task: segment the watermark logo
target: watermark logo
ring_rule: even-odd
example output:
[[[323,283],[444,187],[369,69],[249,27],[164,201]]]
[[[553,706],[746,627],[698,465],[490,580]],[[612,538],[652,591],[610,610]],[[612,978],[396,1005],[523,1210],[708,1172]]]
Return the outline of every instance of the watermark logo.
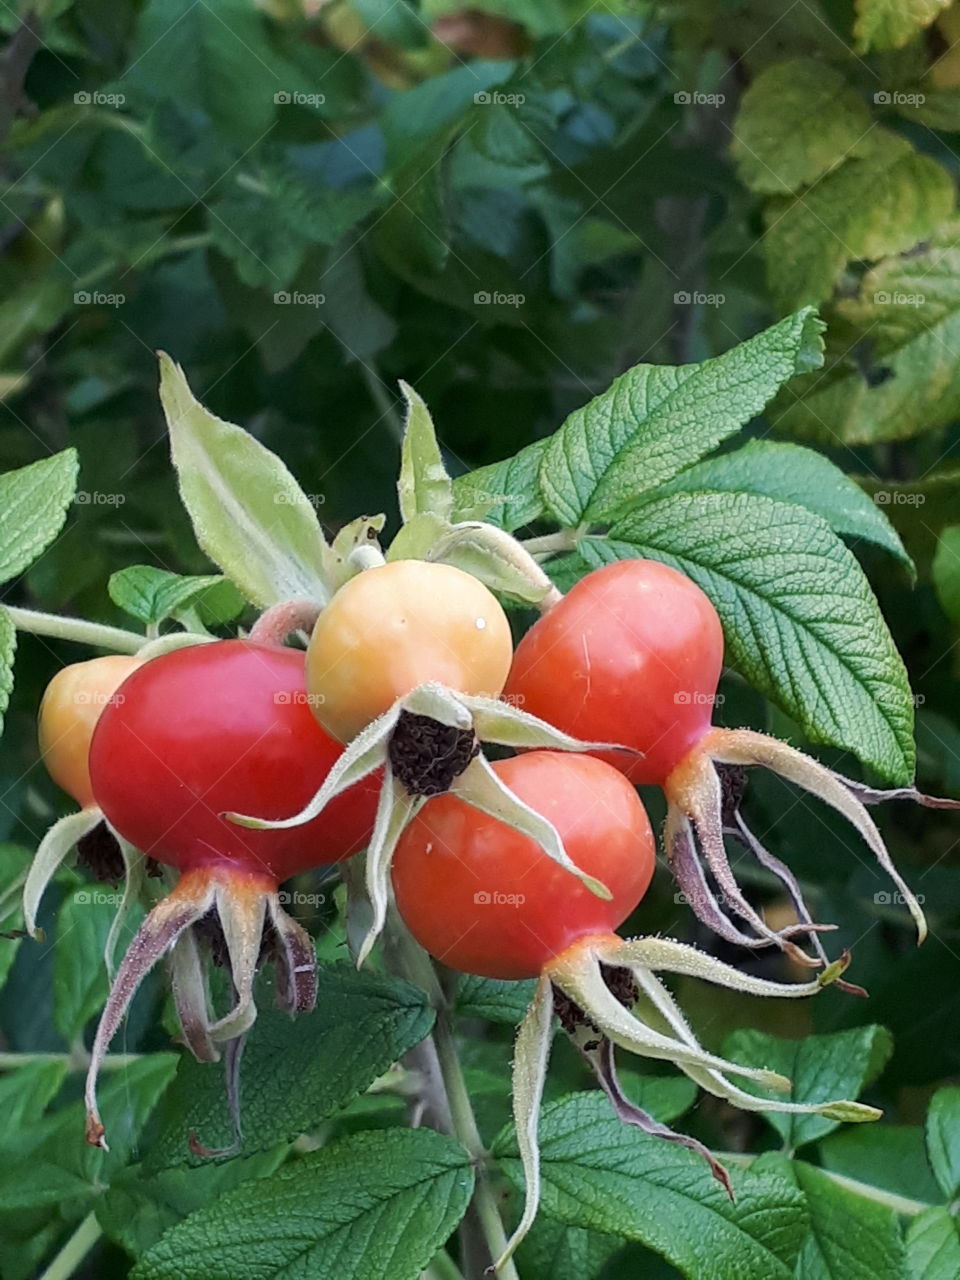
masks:
[[[126,97],[123,93],[107,93],[99,91],[77,91],[73,96],[73,100],[76,105],[82,105],[105,106],[115,108],[125,105]]]
[[[874,495],[874,501],[875,505],[914,506],[922,506],[926,500],[926,496],[919,493],[912,493],[893,490],[878,490]]]
[[[692,292],[684,291],[677,291],[673,296],[674,305],[690,305],[719,307],[725,304],[726,299],[723,293],[707,293],[696,291]]]
[[[925,295],[921,293],[909,293],[901,291],[876,291],[873,296],[873,300],[876,305],[890,305],[920,307],[924,305],[926,301]]]
[[[124,895],[119,892],[110,893],[97,889],[85,889],[74,893],[73,900],[76,905],[110,906],[117,907],[121,905]]]
[[[476,905],[519,906],[524,904],[526,900],[525,894],[505,893],[495,891],[476,891],[473,900]]]
[[[673,94],[674,103],[678,105],[684,105],[718,107],[724,104],[727,97],[721,93],[705,93],[698,91],[678,91]]]
[[[325,701],[324,695],[320,694],[310,693],[304,690],[281,690],[274,693],[273,700],[276,705],[306,705],[312,707],[322,705]]]
[[[498,291],[477,291],[472,298],[475,305],[511,306],[515,308],[523,306],[526,300],[525,295],[521,293],[506,293]]]
[[[889,905],[907,905],[907,900],[901,891],[893,890],[895,891],[878,891],[873,896],[873,900],[876,905],[886,906]],[[924,894],[916,894],[915,897],[917,902],[922,905],[926,900]]]
[[[122,493],[95,491],[86,491],[80,490],[74,495],[73,502],[78,505],[103,506],[114,506],[118,507],[124,505],[126,501],[126,495]]]
[[[498,91],[479,91],[474,94],[473,100],[476,105],[499,105],[515,107],[524,105],[527,97],[522,93],[506,93]]]
[[[81,290],[74,293],[73,300],[75,305],[85,306],[89,305],[100,306],[107,306],[117,308],[125,304],[127,298],[121,293],[108,293],[97,291],[89,291]]]
[[[124,704],[126,697],[122,692],[118,691],[109,694],[102,691],[88,690],[78,690],[73,696],[74,703],[78,705],[90,705],[100,707],[111,705],[119,706]]]
[[[312,507],[322,506],[325,502],[325,494],[289,493],[288,492],[279,491],[274,493],[273,500],[274,504],[295,506],[304,505]]]
[[[273,96],[274,105],[291,105],[313,107],[318,107],[326,104],[326,95],[322,93],[309,93],[297,91],[278,91]]]
[[[889,106],[922,106],[926,100],[926,94],[912,92],[908,93],[897,91],[876,91],[873,96],[874,105]]]
[[[308,306],[317,308],[325,304],[327,298],[321,293],[308,293],[297,291],[290,292],[286,291],[276,291],[273,296],[274,305]]]
[[[321,907],[327,900],[323,893],[308,893],[297,890],[279,890],[277,897],[280,905],[286,907],[292,906],[297,907]]]
[[[679,705],[693,705],[722,706],[725,701],[725,695],[718,693],[712,694],[697,690],[692,691],[684,690],[678,690],[674,695],[674,704]]]

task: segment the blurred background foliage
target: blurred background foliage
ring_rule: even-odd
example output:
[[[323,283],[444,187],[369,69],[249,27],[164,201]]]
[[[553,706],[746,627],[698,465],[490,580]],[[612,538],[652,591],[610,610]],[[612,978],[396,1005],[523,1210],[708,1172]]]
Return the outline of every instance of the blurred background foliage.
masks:
[[[156,389],[156,348],[182,362],[200,399],[223,418],[241,423],[288,462],[331,532],[359,512],[392,511],[399,442],[398,378],[411,382],[431,406],[453,473],[495,460],[552,431],[568,414],[636,362],[684,363],[720,353],[802,303],[817,303],[827,321],[828,367],[795,381],[753,433],[812,443],[875,494],[918,562],[917,582],[882,552],[857,546],[910,670],[917,699],[921,786],[960,795],[960,247],[955,209],[960,139],[960,6],[887,0],[704,0],[660,6],[626,0],[475,0],[468,10],[454,0],[18,0],[0,7],[6,45],[0,65],[0,471],[76,444],[81,458],[80,493],[63,536],[4,595],[9,602],[121,622],[105,590],[110,572],[134,562],[190,573],[208,569],[177,499]],[[824,811],[796,805],[772,780],[756,779],[752,801],[756,831],[813,886],[818,918],[836,921],[872,1000],[822,999],[810,1013],[701,994],[700,1030],[710,1044],[761,1016],[781,1035],[880,1022],[894,1033],[894,1055],[872,1095],[903,1125],[915,1126],[935,1085],[960,1072],[960,864],[955,823],[946,816],[898,808],[881,814],[893,853],[930,913],[934,937],[920,950],[852,837]],[[72,932],[69,956],[8,948],[10,976],[0,998],[0,1032],[11,1051],[63,1050],[103,1000],[102,988],[62,993],[70,972],[98,968],[99,925]],[[63,801],[37,767],[32,725],[43,684],[77,649],[23,636],[0,773],[0,839],[31,848]],[[721,720],[797,732],[738,680],[727,680]],[[663,876],[635,926],[691,935],[690,917]],[[885,1165],[894,1154],[879,1128],[833,1143],[837,1169]],[[34,1244],[5,1275],[20,1280],[59,1232],[36,1206]],[[699,1122],[714,1145],[735,1141],[708,1109]],[[740,1146],[760,1138],[762,1121],[739,1120]],[[905,1158],[891,1188],[913,1195]],[[49,999],[55,965],[62,969],[58,1012]],[[480,1045],[476,1070],[481,1082],[493,1072]],[[918,1128],[903,1145],[922,1160]],[[821,752],[851,772],[852,759]]]

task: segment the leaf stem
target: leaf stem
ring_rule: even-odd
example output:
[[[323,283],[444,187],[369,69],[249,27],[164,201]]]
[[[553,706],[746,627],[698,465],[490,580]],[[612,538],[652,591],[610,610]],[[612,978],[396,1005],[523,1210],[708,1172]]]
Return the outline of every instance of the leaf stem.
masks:
[[[5,605],[5,609],[18,629],[29,633],[73,641],[117,652],[134,654],[147,642],[147,638],[140,634],[123,629],[78,619]]]
[[[385,952],[394,970],[426,991],[436,1012],[436,1022],[432,1036],[449,1107],[454,1135],[471,1155],[475,1165],[476,1183],[472,1204],[489,1256],[482,1269],[484,1273],[491,1262],[502,1256],[507,1247],[507,1237],[487,1172],[488,1153],[481,1139],[460,1062],[448,1005],[436,971],[426,952],[415,942],[395,913],[391,912],[383,935]],[[500,1280],[519,1280],[512,1258],[504,1264],[499,1273]]]
[[[583,531],[574,529],[563,529],[555,533],[524,540],[520,543],[527,553],[534,556],[539,555],[547,555],[574,550],[578,542],[585,536]]]
[[[935,1206],[930,1203],[908,1198],[822,1167],[818,1166],[818,1171],[836,1184],[872,1202],[885,1206],[904,1216],[916,1216]],[[759,1157],[747,1153],[727,1152],[715,1153],[719,1161],[747,1168]]]
[[[454,1260],[445,1250],[441,1250],[431,1262],[423,1275],[423,1280],[463,1280],[462,1273]]]
[[[90,1251],[101,1237],[102,1231],[94,1212],[90,1212],[82,1221],[42,1275],[39,1280],[67,1280],[75,1274]]]

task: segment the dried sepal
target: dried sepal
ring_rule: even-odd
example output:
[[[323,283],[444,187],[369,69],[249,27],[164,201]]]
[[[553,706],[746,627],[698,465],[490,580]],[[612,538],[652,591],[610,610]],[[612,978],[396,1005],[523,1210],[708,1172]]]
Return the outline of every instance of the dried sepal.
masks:
[[[273,932],[273,956],[276,978],[276,999],[278,1007],[291,1016],[312,1011],[316,1005],[318,985],[315,947],[312,939],[302,926],[281,908],[277,894],[272,892],[266,899],[269,922]]]
[[[555,984],[579,1006],[600,1031],[616,1044],[639,1055],[672,1062],[686,1071],[688,1067],[712,1068],[755,1080],[764,1087],[785,1090],[790,1088],[789,1080],[775,1072],[760,1068],[745,1067],[711,1054],[698,1044],[690,1031],[681,1038],[664,1034],[650,1027],[620,1002],[609,989],[602,971],[597,948],[588,941],[569,949],[550,963],[545,970]],[[638,964],[630,969],[640,981],[646,971]]]
[[[205,1062],[219,1061],[220,1053],[209,1034],[210,1008],[208,987],[205,969],[193,931],[187,928],[176,940],[171,950],[169,959],[171,990],[184,1041],[197,1060]]]
[[[493,1266],[498,1271],[509,1259],[532,1227],[538,1211],[541,1189],[538,1136],[539,1114],[545,1084],[553,1032],[553,987],[548,977],[543,976],[539,979],[533,998],[519,1027],[514,1056],[512,1079],[512,1105],[519,1152],[524,1173],[525,1189],[524,1209],[519,1223],[501,1256]]]
[[[209,1034],[215,1042],[222,1043],[233,1039],[247,1031],[256,1019],[257,1012],[253,997],[253,989],[259,963],[268,899],[275,890],[275,884],[271,879],[236,872],[215,874],[215,896],[214,905],[226,945],[235,995],[234,1005],[228,1013],[209,1026]]]
[[[101,1017],[92,1049],[85,1090],[87,1117],[86,1134],[88,1142],[106,1149],[103,1125],[97,1108],[96,1087],[102,1061],[135,993],[146,976],[183,933],[209,911],[215,902],[216,884],[208,870],[185,873],[176,888],[149,913],[130,945],[120,966]]]
[[[390,868],[395,848],[404,828],[425,801],[423,797],[412,796],[393,775],[389,765],[387,765],[379,800],[373,834],[367,851],[365,874],[367,894],[372,908],[372,917],[370,927],[361,945],[357,960],[358,968],[364,963],[384,926],[390,898]]]
[[[113,920],[105,943],[103,957],[108,975],[112,981],[115,974],[114,956],[125,924],[134,905],[139,899],[145,883],[147,860],[142,853],[114,831],[124,865],[124,886],[123,895]]]
[[[817,796],[843,816],[858,830],[879,863],[899,890],[915,922],[920,943],[925,939],[927,932],[926,920],[920,904],[897,870],[870,815],[849,784],[823,765],[783,742],[750,730],[715,730],[710,731],[703,740],[700,750],[715,761],[743,766],[764,766],[813,795]]]
[[[953,810],[960,809],[960,800],[946,797],[931,796],[921,792],[914,786],[886,789],[876,789],[832,771],[834,777],[850,791],[864,804],[876,804],[899,800],[908,800],[927,808],[945,810]]]
[[[98,808],[92,806],[65,816],[53,824],[45,834],[30,865],[24,885],[22,903],[26,931],[34,938],[43,941],[43,935],[36,922],[43,894],[62,864],[81,838],[94,829],[104,816]]]
[[[612,895],[607,887],[595,877],[581,871],[570,858],[556,829],[547,819],[517,797],[501,780],[484,757],[480,755],[475,758],[464,772],[451,786],[451,792],[475,808],[503,822],[536,842],[553,861],[574,875],[592,892],[604,900],[610,900]]]

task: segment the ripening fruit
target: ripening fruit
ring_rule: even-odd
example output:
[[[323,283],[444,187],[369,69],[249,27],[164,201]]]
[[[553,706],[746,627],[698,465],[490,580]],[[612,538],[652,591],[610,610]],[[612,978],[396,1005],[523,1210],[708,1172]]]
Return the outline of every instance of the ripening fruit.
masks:
[[[649,886],[655,864],[655,844],[648,818],[634,788],[616,770],[586,755],[536,751],[494,764],[496,773],[518,798],[553,823],[575,865],[605,883],[613,897],[603,901],[572,874],[550,859],[534,840],[450,793],[430,799],[403,833],[394,855],[392,875],[398,909],[414,937],[441,962],[467,973],[502,979],[537,977],[553,959],[587,936],[609,937],[638,904]]]
[[[143,661],[132,655],[109,655],[70,665],[60,670],[47,685],[38,715],[38,738],[40,752],[49,774],[60,787],[73,797],[81,808],[87,808],[94,803],[89,770],[89,751],[94,730],[103,710],[117,698],[120,685]]]
[[[362,571],[344,585],[322,611],[313,632],[307,654],[307,684],[315,714],[329,734],[346,744],[402,697],[424,683],[437,682],[454,691],[471,695],[499,696],[509,671],[512,654],[511,632],[504,611],[490,591],[474,577],[450,565],[414,560],[399,560]]]
[[[223,819],[222,812],[247,807],[268,818],[280,818],[298,810],[312,797],[343,749],[325,733],[311,713],[305,686],[303,651],[233,639],[179,649],[146,662],[126,683],[123,701],[106,708],[93,739],[89,762],[95,799],[114,828],[145,854],[181,870],[211,863],[235,863],[282,880],[308,868],[329,864],[357,852],[369,839],[375,812],[377,787],[371,778],[332,800],[319,819],[294,829],[252,831]]]
[[[219,1044],[235,1044],[256,1018],[253,992],[266,926],[275,967],[277,1003],[291,1014],[312,1008],[316,999],[315,949],[311,938],[279,905],[278,882],[304,870],[331,864],[359,850],[371,838],[380,779],[374,774],[335,797],[319,818],[293,829],[251,830],[225,820],[223,812],[248,807],[278,819],[301,808],[322,784],[343,749],[319,725],[309,709],[303,651],[229,639],[171,651],[144,664],[124,683],[123,698],[107,706],[95,730],[89,758],[94,798],[113,828],[143,853],[181,871],[177,886],[147,915],[117,973],[93,1045],[86,1089],[88,1142],[106,1145],[96,1102],[96,1083],[102,1059],[141,980],[163,955],[172,954],[173,992],[185,1041],[200,1060],[216,1059]],[[234,1007],[219,1019],[211,1015],[196,946],[185,935],[200,922],[220,930],[232,980]],[[235,1116],[238,1050],[234,1048],[226,1081]]]
[[[675,569],[654,561],[638,559],[618,562],[591,572],[534,624],[518,645],[504,694],[526,711],[583,740],[621,743],[628,751],[598,753],[635,782],[660,784],[669,803],[664,839],[672,871],[700,918],[728,941],[747,946],[778,945],[799,960],[816,966],[826,959],[816,931],[798,885],[787,867],[769,854],[748,829],[739,811],[744,767],[765,766],[827,802],[854,824],[902,893],[923,938],[926,928],[920,905],[895,870],[877,829],[861,800],[886,798],[841,777],[787,744],[755,731],[715,728],[710,724],[723,657],[722,627],[714,607],[700,587]],[[783,883],[800,917],[796,926],[773,931],[739,889],[725,851],[724,834],[737,838]],[[938,807],[956,807],[956,802],[933,800],[910,788],[895,793]],[[809,936],[819,955],[814,960],[788,940],[795,935]],[[705,876],[701,856],[712,874]]]
[[[622,743],[643,752],[642,756],[610,752],[604,757],[638,784],[661,784],[708,730],[723,661],[723,633],[715,608],[699,586],[671,567],[652,561],[626,559],[585,575],[518,643],[505,691],[522,709],[583,740]]]

